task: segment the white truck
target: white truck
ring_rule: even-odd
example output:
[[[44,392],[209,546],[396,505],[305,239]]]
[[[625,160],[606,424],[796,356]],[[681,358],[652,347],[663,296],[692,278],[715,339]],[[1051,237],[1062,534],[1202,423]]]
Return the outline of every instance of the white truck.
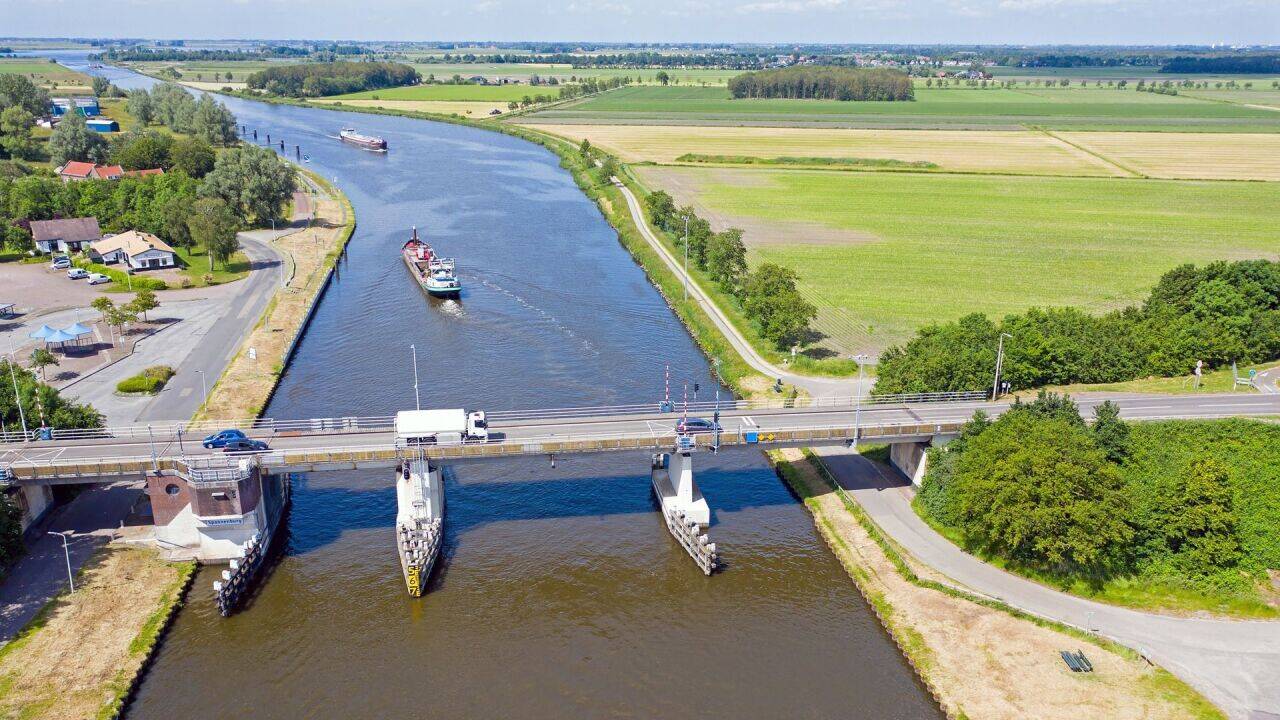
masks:
[[[402,447],[413,445],[457,445],[466,441],[483,442],[488,440],[487,422],[483,411],[468,412],[464,409],[436,409],[427,410],[402,411],[397,413],[394,425],[396,445]]]

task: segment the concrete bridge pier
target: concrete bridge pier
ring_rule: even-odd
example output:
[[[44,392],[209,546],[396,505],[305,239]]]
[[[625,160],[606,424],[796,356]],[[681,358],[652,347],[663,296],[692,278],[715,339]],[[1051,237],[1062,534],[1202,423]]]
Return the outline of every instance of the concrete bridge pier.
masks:
[[[890,445],[890,463],[898,470],[911,479],[912,484],[917,487],[921,485],[927,470],[928,455],[927,450],[931,447],[937,447],[945,444],[946,440],[936,437],[923,441],[894,443]]]
[[[678,444],[675,452],[653,454],[651,469],[652,485],[670,532],[705,574],[710,575],[719,564],[715,545],[703,531],[711,522],[709,506],[697,485],[693,475],[692,460],[692,442]]]

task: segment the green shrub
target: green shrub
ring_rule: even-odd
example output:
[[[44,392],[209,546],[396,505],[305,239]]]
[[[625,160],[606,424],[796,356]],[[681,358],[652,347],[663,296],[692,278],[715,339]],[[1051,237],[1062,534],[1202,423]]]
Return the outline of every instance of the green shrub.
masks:
[[[0,263],[9,262],[13,262],[21,260],[25,254],[19,251],[0,251]]]
[[[127,288],[131,286],[134,290],[144,289],[157,290],[162,290],[168,287],[164,281],[156,278],[148,277],[142,277],[135,275],[131,277],[123,271],[112,268],[102,264],[94,263],[83,258],[77,258],[73,263],[78,267],[94,272],[105,274],[120,287]]]
[[[116,387],[117,391],[123,393],[157,393],[174,374],[174,370],[167,366],[153,366],[134,376],[125,379],[119,382]]]

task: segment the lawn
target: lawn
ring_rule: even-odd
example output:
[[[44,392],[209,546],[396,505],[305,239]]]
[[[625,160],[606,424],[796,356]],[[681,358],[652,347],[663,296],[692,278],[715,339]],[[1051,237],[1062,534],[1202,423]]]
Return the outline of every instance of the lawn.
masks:
[[[367,100],[374,99],[398,101],[451,101],[502,102],[519,101],[525,97],[532,97],[540,94],[558,97],[560,88],[556,86],[500,85],[481,85],[421,84],[419,85],[366,91],[330,97],[326,100]]]
[[[1256,132],[1280,132],[1280,113],[1236,104],[1124,90],[1096,88],[1020,88],[1016,89],[918,88],[913,102],[846,102],[830,100],[732,99],[723,87],[625,87],[564,107],[546,110],[531,117],[540,122],[618,122],[666,124],[801,124],[943,128],[1018,129],[1029,124],[1065,130],[1170,130]]]
[[[1033,177],[793,170],[636,167],[649,187],[671,189],[681,203],[691,201],[718,227],[743,226],[754,261],[772,260],[797,270],[805,287],[836,311],[848,313],[870,327],[868,344],[877,349],[904,339],[922,325],[978,311],[1001,315],[1040,305],[1074,304],[1096,312],[1142,299],[1162,273],[1180,263],[1263,256],[1277,258],[1280,248],[1275,232],[1280,213],[1271,184],[1095,178]]]
[[[92,82],[89,77],[60,65],[46,61],[40,58],[23,58],[19,59],[0,59],[0,74],[20,74],[28,76],[35,83],[55,92],[60,89],[69,90],[76,88],[88,88]]]
[[[244,252],[237,251],[225,264],[215,263],[212,272],[209,268],[209,259],[203,250],[185,247],[176,247],[175,250],[182,264],[182,277],[196,287],[221,284],[241,279],[249,274],[251,264]],[[210,275],[212,282],[206,281],[206,275]]]

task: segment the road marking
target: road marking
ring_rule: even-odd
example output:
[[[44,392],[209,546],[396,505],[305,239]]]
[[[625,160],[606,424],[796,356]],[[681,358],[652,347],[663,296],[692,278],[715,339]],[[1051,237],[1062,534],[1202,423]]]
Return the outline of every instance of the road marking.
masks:
[[[183,398],[187,397],[192,394],[193,388],[189,387],[185,387],[180,393],[178,397]]]
[[[743,416],[742,418],[743,424],[749,427],[758,427],[757,423],[756,423],[752,417],[748,416]]]
[[[1276,403],[1268,402],[1266,403],[1238,403],[1216,404],[1205,404],[1197,406],[1199,409],[1212,408],[1226,408],[1230,409],[1237,408],[1274,408],[1280,410]]]
[[[1169,405],[1165,405],[1163,406],[1141,406],[1123,407],[1122,410],[1127,411],[1156,410],[1171,409],[1174,407]]]

